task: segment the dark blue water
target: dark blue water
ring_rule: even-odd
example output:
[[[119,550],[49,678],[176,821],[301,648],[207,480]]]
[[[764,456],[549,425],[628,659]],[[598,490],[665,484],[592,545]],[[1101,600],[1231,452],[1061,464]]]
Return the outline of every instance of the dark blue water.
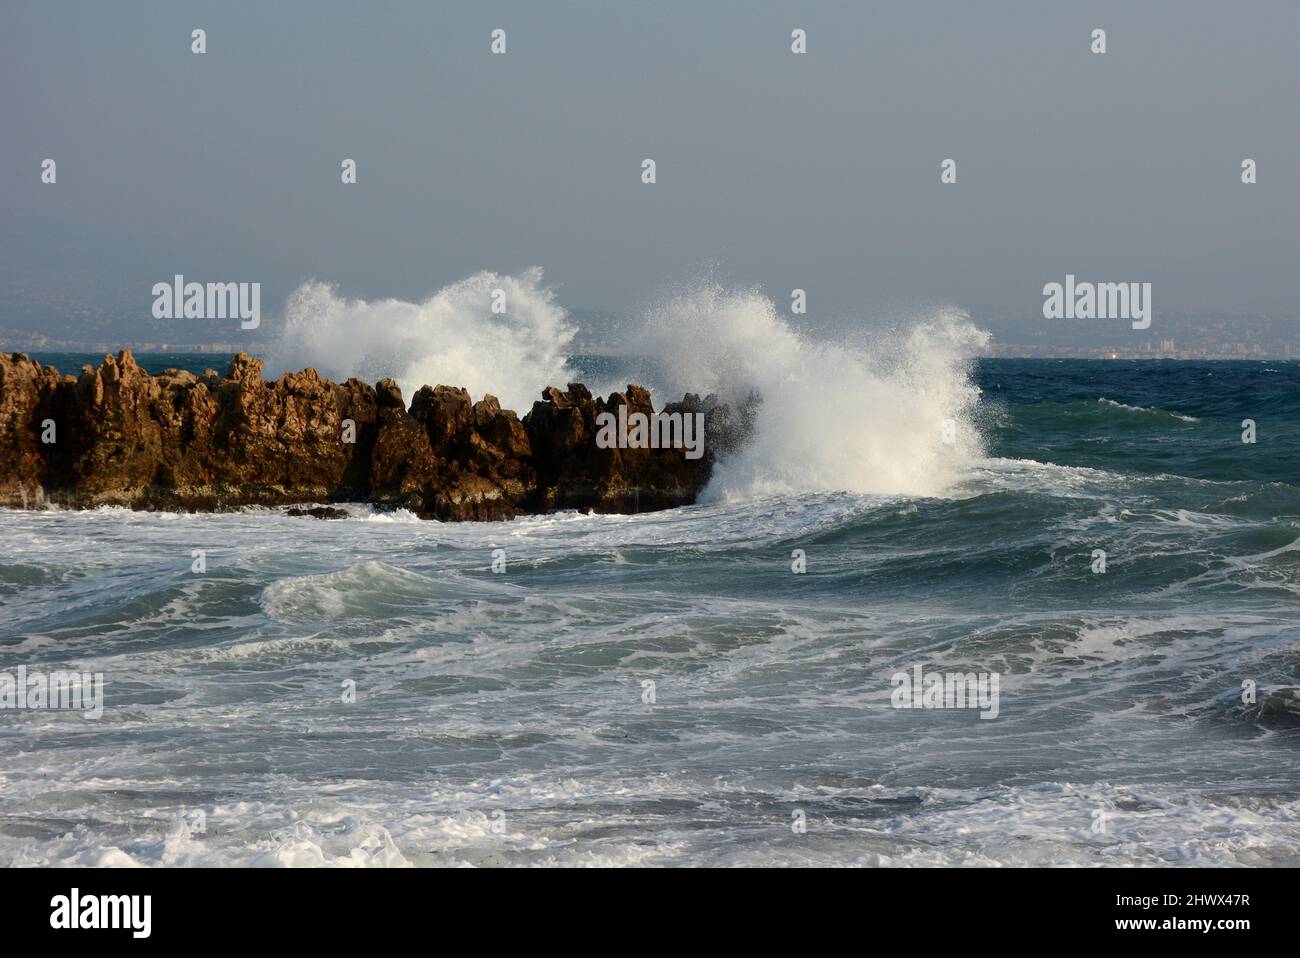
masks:
[[[102,720],[45,713],[9,714],[0,729],[0,861],[21,863],[496,864],[1300,864],[1300,363],[989,360],[974,365],[983,452],[962,462],[942,495],[786,491],[637,516],[545,516],[500,523],[443,524],[351,506],[352,519],[322,523],[270,511],[188,516],[124,511],[0,513],[0,645],[9,663],[102,670],[110,684]],[[999,711],[894,708],[895,675],[923,670],[999,675]],[[138,357],[146,369],[223,367],[217,356]],[[591,381],[617,381],[617,360],[577,360]],[[848,410],[865,429],[893,409]],[[194,548],[208,550],[207,572],[192,573]],[[362,693],[351,705],[339,700],[347,680]],[[1254,420],[1256,442],[1242,442],[1245,419]],[[47,357],[67,371],[82,357]],[[497,548],[509,567],[492,573]]]

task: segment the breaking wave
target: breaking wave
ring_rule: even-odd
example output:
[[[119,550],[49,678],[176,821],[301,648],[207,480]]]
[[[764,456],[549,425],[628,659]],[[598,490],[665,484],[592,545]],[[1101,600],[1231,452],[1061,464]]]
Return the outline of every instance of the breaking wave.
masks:
[[[887,330],[867,341],[821,341],[791,326],[762,292],[699,282],[663,297],[627,334],[626,347],[648,367],[642,375],[656,389],[658,405],[681,397],[685,392],[714,393],[733,405],[759,399],[754,436],[745,448],[722,462],[706,496],[723,500],[795,492],[837,491],[931,496],[944,494],[983,451],[974,415],[980,392],[969,379],[969,362],[988,338],[960,310],[940,310],[907,330]],[[543,281],[543,270],[534,267],[515,277],[484,271],[442,289],[424,302],[349,300],[325,283],[302,285],[289,299],[283,332],[271,355],[273,365],[286,369],[310,365],[332,377],[397,378],[407,401],[422,384],[466,386],[476,398],[489,392],[523,416],[545,386],[565,384],[579,377],[569,365],[576,328]],[[504,295],[506,312],[494,315],[491,304],[496,290]],[[590,384],[598,389],[615,387],[612,382]]]
[[[543,281],[543,269],[533,267],[516,277],[483,271],[450,285],[421,302],[388,299],[373,301],[344,298],[333,285],[315,281],[302,285],[288,299],[282,333],[270,352],[270,365],[280,372],[311,366],[330,378],[340,379],[355,375],[370,382],[386,377],[397,379],[407,403],[421,385],[465,386],[476,399],[489,392],[522,416],[547,385],[564,385],[576,376],[567,363],[576,329]],[[493,313],[494,293],[502,292],[505,312]]]
[[[711,392],[734,404],[754,395],[761,401],[751,443],[721,464],[706,495],[723,500],[799,492],[847,492],[930,496],[943,495],[983,452],[975,415],[980,392],[970,379],[970,361],[987,339],[960,310],[941,310],[909,329],[874,333],[872,340],[824,342],[794,328],[778,314],[774,301],[758,291],[734,291],[707,281],[675,292],[650,309],[637,335],[640,354],[658,357],[667,393]]]

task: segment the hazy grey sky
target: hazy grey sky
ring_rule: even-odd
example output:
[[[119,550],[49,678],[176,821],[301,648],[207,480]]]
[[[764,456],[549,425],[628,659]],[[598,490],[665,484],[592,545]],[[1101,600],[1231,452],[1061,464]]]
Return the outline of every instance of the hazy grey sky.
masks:
[[[4,295],[29,297],[83,282],[147,313],[149,285],[178,271],[198,280],[260,280],[269,311],[304,278],[330,280],[351,296],[417,298],[477,270],[542,266],[567,306],[624,311],[708,265],[736,285],[761,285],[786,302],[792,286],[809,290],[809,322],[918,298],[1034,316],[1044,284],[1072,272],[1088,279],[1153,281],[1158,308],[1297,311],[1300,194],[1300,5],[1293,2],[772,2],[149,2],[82,3],[5,0],[0,8],[0,233]],[[58,160],[58,185],[40,184],[42,158]],[[342,158],[358,161],[358,185],[340,184]],[[1240,184],[1242,158],[1258,161],[1258,185]],[[939,184],[939,163],[957,160],[958,184]],[[507,30],[507,55],[489,53],[489,32]],[[640,183],[642,158],[657,160],[658,184]],[[791,54],[790,31],[807,30],[808,54]],[[190,53],[190,31],[206,29],[208,53]],[[1090,31],[1106,29],[1108,53],[1090,53]]]

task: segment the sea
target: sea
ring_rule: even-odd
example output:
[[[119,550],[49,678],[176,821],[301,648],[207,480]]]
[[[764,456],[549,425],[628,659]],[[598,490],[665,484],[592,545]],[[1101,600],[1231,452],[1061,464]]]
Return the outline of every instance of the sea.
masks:
[[[102,509],[0,512],[0,673],[73,671],[102,677],[102,711],[0,708],[0,865],[405,866],[900,866],[1300,866],[1300,363],[972,359],[980,335],[964,322],[940,322],[882,339],[815,343],[751,301],[706,296],[694,308],[713,317],[714,339],[677,353],[649,348],[636,359],[560,356],[529,372],[526,349],[464,370],[473,391],[507,394],[520,414],[557,373],[608,388],[647,380],[664,402],[692,384],[731,396],[739,384],[761,397],[758,429],[748,450],[723,463],[698,505],[633,515],[552,514],[491,523],[442,523],[350,503],[346,519],[323,521],[262,507],[209,515]],[[900,694],[914,676],[979,676],[993,704]],[[389,354],[339,360],[328,372],[429,378]],[[145,353],[145,368],[223,369],[227,356]],[[67,373],[101,356],[38,354]]]

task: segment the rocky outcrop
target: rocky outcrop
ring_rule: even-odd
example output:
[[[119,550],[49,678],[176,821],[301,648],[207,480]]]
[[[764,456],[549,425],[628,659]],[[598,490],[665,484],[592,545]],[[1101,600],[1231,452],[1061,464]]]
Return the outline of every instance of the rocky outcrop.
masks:
[[[627,415],[655,413],[648,390],[631,384],[624,393],[613,393],[606,399],[594,398],[583,384],[570,384],[565,392],[549,387],[524,420],[539,477],[539,512],[566,509],[621,513],[662,509],[692,503],[710,476],[715,451],[707,439],[700,459],[686,459],[680,451],[648,448],[602,448],[594,441],[598,431],[597,417],[604,412],[619,417],[619,407],[627,407]],[[705,437],[731,443],[735,427],[728,408],[711,397],[706,403],[689,393],[683,402],[665,406],[663,413],[704,414]]]
[[[261,361],[240,353],[222,377],[210,369],[200,376],[176,369],[150,376],[125,350],[73,378],[20,354],[0,355],[0,506],[34,508],[49,502],[75,508],[115,503],[136,508],[212,510],[251,504],[368,501],[446,520],[489,520],[564,509],[605,512],[645,511],[692,503],[708,481],[716,453],[744,439],[752,410],[737,416],[723,403],[690,395],[662,412],[704,416],[703,454],[693,459],[681,448],[599,448],[600,414],[654,414],[650,393],[637,385],[601,400],[579,384],[547,389],[522,421],[490,394],[475,402],[466,390],[442,385],[420,388],[407,408],[395,381],[331,383],[310,369],[264,381]]]

